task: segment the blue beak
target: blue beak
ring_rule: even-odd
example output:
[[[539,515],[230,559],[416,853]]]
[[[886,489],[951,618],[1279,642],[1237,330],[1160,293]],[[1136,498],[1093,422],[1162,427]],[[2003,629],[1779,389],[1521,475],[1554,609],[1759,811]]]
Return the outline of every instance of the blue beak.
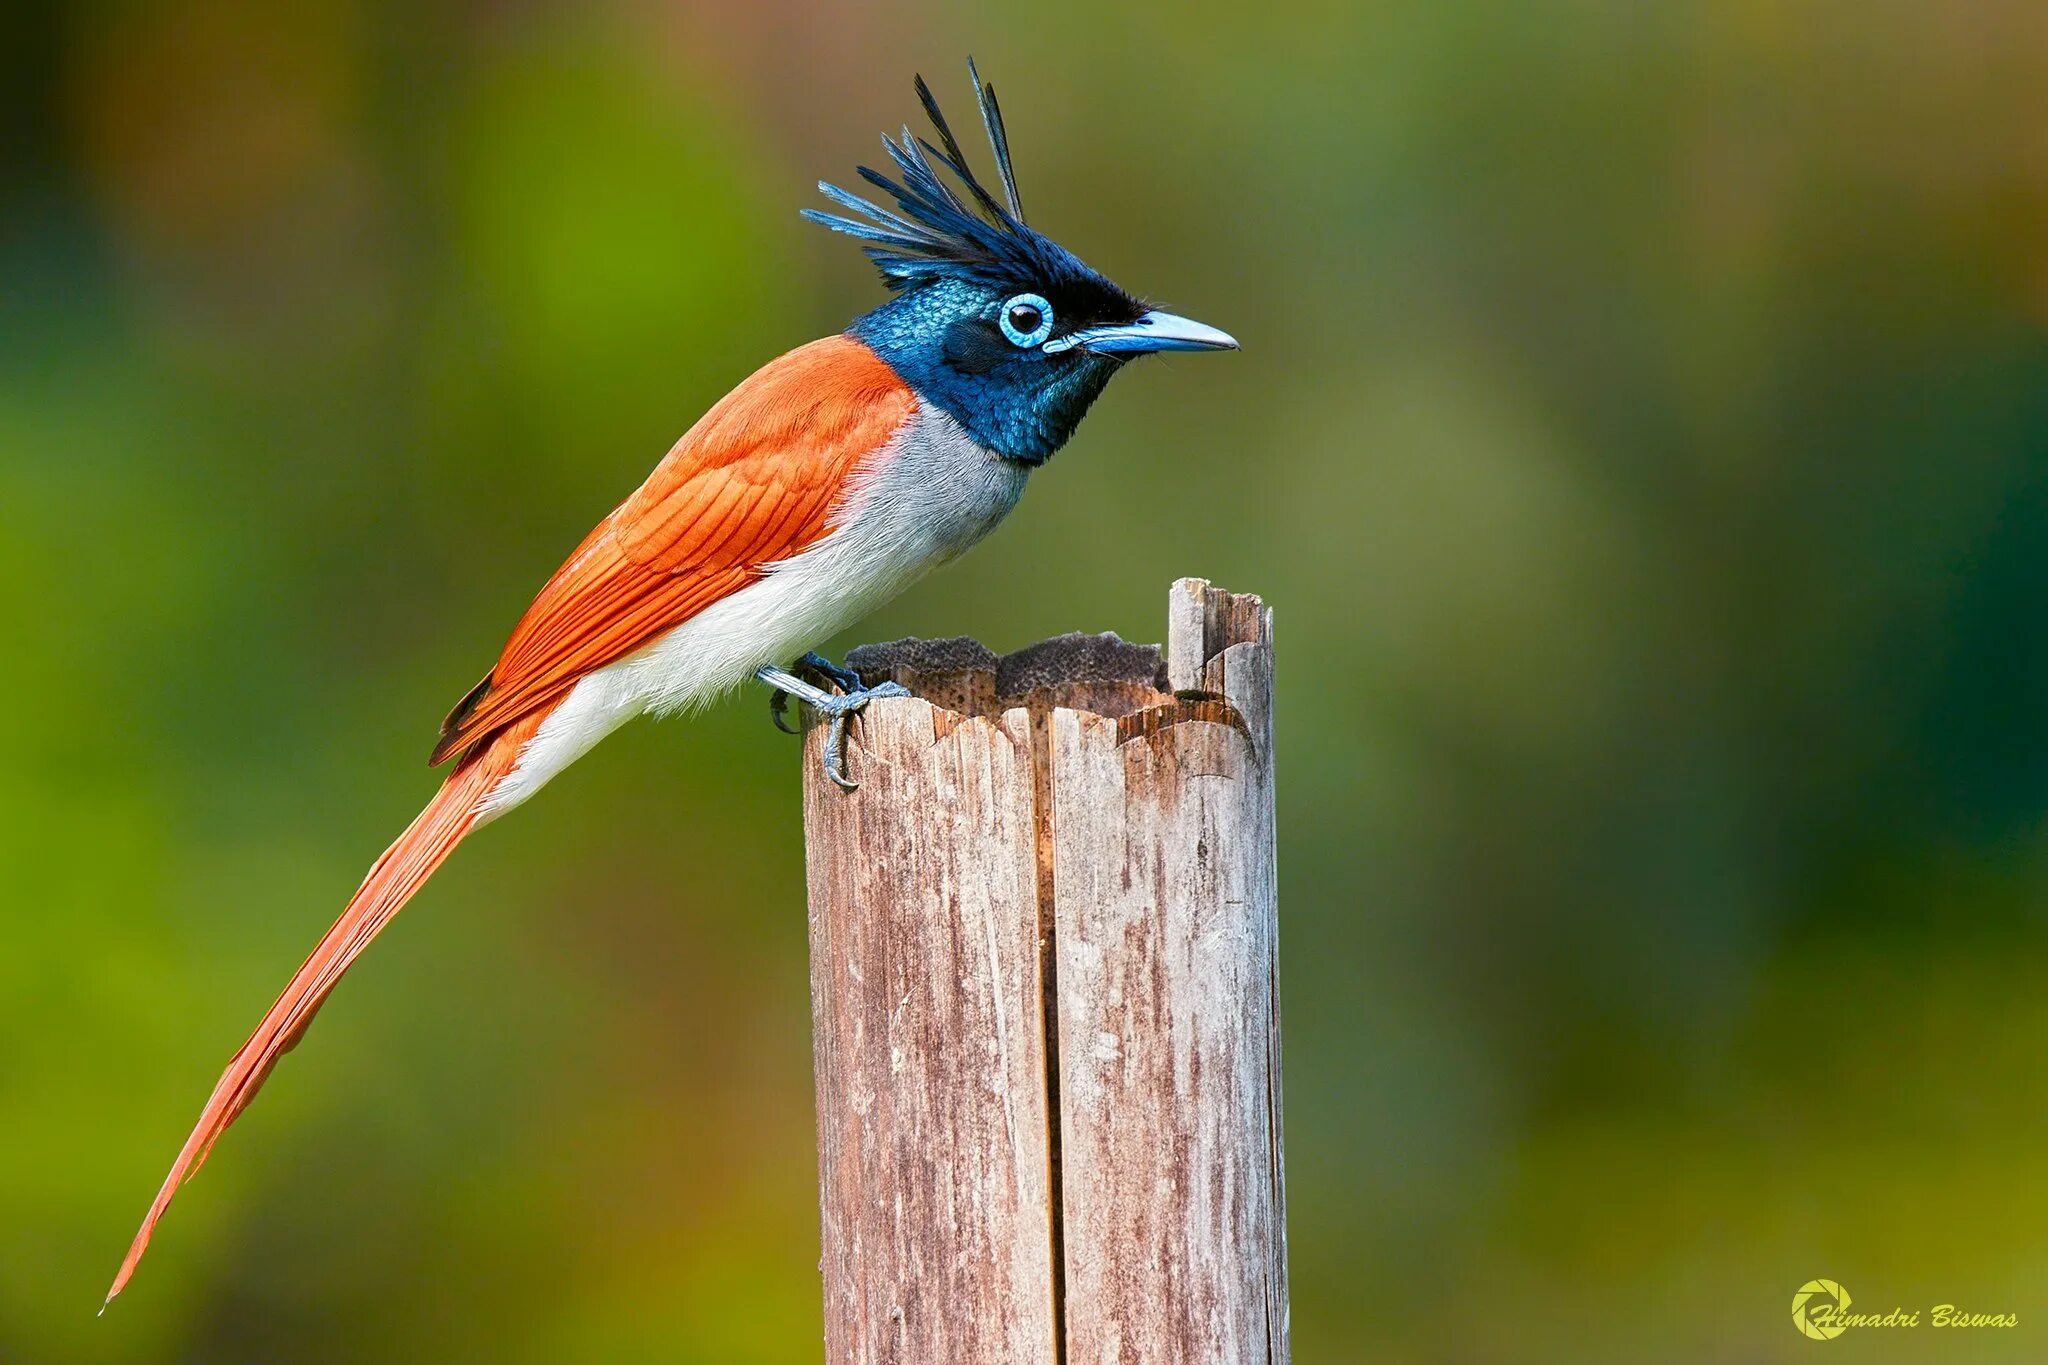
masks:
[[[1193,320],[1161,311],[1149,311],[1130,324],[1087,329],[1047,342],[1042,349],[1048,354],[1055,354],[1078,346],[1099,354],[1132,354],[1170,351],[1239,350],[1239,343],[1227,333]]]

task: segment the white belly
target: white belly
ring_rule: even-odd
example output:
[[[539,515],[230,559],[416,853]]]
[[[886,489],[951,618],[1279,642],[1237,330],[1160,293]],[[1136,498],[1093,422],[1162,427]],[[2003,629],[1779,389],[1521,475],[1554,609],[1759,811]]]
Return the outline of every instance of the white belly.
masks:
[[[764,664],[785,664],[902,591],[924,573],[964,552],[996,526],[1020,498],[1029,469],[982,449],[944,412],[921,404],[900,430],[852,480],[833,531],[806,551],[771,567],[764,578],[716,602],[643,649],[582,679],[543,724],[513,770],[484,803],[485,819],[517,806],[618,726],[642,712],[665,713],[703,704],[747,680]]]

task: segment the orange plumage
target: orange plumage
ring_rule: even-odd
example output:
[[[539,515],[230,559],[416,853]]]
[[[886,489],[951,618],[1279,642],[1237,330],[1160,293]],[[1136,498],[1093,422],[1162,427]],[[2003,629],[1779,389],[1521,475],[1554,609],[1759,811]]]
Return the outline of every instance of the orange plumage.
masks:
[[[252,1100],[280,1056],[293,1047],[347,968],[466,836],[493,815],[486,802],[548,717],[580,679],[635,652],[827,535],[848,480],[862,459],[884,445],[913,412],[917,400],[903,381],[864,344],[841,335],[811,343],[768,364],[711,409],[670,451],[642,486],[605,519],[551,578],[516,627],[495,668],[447,719],[433,761],[461,756],[434,798],[373,867],[359,890],[228,1065],[153,1201],[108,1293],[109,1302],[125,1288],[178,1187],[203,1163],[215,1142]]]
[[[539,727],[543,716],[534,713],[465,757],[413,823],[378,860],[345,910],[323,937],[225,1070],[153,1201],[108,1292],[109,1303],[126,1286],[149,1243],[153,1231],[181,1184],[203,1164],[217,1139],[252,1100],[278,1059],[295,1045],[347,968],[476,824],[483,799],[514,765],[519,749]]]
[[[714,406],[673,448],[642,486],[605,519],[547,583],[516,627],[492,673],[448,716],[432,760],[437,764],[497,729],[562,695],[584,675],[629,655],[709,605],[760,577],[766,566],[800,552],[820,538],[854,464],[883,444],[909,416],[916,399],[904,382],[865,345],[843,335],[809,343],[772,362]]]

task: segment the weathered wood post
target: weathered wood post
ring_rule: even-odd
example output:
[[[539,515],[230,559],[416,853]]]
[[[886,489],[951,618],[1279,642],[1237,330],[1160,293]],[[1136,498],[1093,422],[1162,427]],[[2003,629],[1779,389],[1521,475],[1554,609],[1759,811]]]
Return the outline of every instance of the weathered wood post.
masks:
[[[857,650],[849,661],[871,682],[893,676],[919,695],[870,707],[852,753],[859,792],[842,793],[820,775],[821,730],[807,740],[804,775],[828,1365],[1124,1365],[1261,1365],[1289,1360],[1276,943],[1270,614],[1261,601],[1183,579],[1172,588],[1166,651],[1101,636],[1062,636],[999,659],[971,640],[909,641]]]

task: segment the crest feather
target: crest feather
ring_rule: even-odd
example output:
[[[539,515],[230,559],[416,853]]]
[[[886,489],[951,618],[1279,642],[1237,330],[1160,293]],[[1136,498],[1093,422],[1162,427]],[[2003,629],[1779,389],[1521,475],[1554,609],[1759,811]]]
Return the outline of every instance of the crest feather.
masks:
[[[1006,132],[993,87],[983,83],[971,58],[968,69],[1003,191],[1001,202],[980,182],[925,80],[919,75],[913,85],[940,142],[936,146],[905,127],[897,139],[884,134],[882,142],[896,178],[862,165],[859,177],[893,203],[893,209],[823,181],[818,189],[848,214],[802,209],[804,218],[859,240],[892,289],[948,278],[995,282],[1052,277],[1087,269],[1067,251],[1025,224]],[[966,199],[938,172],[943,167],[966,192]]]

